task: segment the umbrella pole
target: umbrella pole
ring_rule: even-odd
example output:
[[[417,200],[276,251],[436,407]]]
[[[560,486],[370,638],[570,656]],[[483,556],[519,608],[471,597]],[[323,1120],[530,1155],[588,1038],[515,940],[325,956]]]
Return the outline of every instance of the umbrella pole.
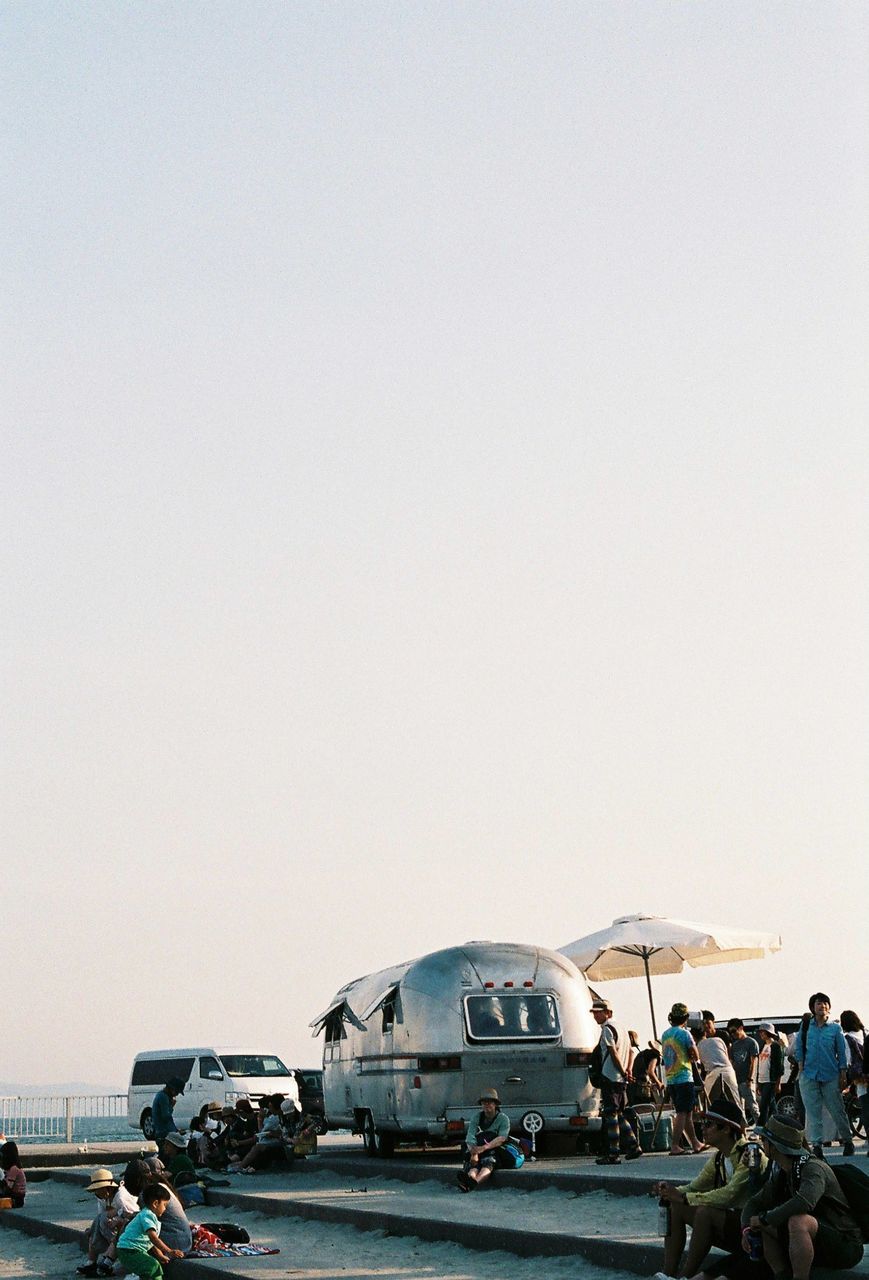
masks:
[[[658,1039],[657,1033],[656,1022],[649,966],[649,955],[644,951],[643,955],[646,979],[650,1005],[653,1034],[653,1039]]]

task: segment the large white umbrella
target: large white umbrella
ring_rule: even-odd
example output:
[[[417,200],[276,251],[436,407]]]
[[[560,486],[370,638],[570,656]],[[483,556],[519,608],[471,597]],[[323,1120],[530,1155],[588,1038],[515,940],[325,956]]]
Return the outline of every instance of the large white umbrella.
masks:
[[[781,937],[777,934],[643,915],[619,917],[607,928],[579,939],[559,949],[592,981],[604,981],[646,975],[654,1035],[657,1033],[650,974],[680,973],[686,963],[694,967],[761,958],[781,948]]]

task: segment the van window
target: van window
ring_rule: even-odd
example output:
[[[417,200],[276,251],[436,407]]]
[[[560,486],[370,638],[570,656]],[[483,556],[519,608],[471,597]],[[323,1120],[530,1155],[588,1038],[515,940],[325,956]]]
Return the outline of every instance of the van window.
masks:
[[[465,998],[466,1021],[470,1039],[501,1041],[535,1039],[553,1039],[559,1037],[560,1029],[556,1001],[552,995],[541,993],[517,993],[511,994],[469,996]]]
[[[149,1086],[162,1087],[171,1077],[178,1077],[187,1082],[192,1071],[195,1059],[191,1056],[174,1058],[167,1057],[138,1059],[134,1064],[131,1079],[131,1086]]]
[[[280,1058],[274,1055],[234,1054],[222,1055],[222,1061],[227,1074],[234,1077],[277,1077],[288,1076],[292,1074]]]
[[[213,1076],[223,1079],[223,1072],[216,1058],[209,1056],[202,1056],[199,1061],[199,1074],[201,1079],[207,1079]]]

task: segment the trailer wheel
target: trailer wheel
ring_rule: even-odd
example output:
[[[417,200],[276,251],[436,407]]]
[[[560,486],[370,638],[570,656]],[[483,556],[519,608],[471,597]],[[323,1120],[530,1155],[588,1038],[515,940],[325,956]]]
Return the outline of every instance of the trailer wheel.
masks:
[[[150,1141],[154,1140],[154,1130],[153,1126],[152,1113],[150,1107],[141,1113],[140,1124],[144,1137]]]
[[[362,1127],[362,1133],[364,1146],[366,1153],[370,1156],[376,1156],[378,1153],[377,1133],[373,1115],[370,1111],[366,1111],[363,1118]]]
[[[362,1128],[363,1139],[366,1153],[370,1156],[389,1158],[395,1153],[395,1134],[378,1131],[372,1114],[369,1110],[363,1117]]]

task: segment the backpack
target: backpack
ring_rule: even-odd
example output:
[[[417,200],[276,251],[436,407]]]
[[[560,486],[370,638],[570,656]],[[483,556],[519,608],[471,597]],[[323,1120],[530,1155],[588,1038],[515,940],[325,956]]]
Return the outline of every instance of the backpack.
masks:
[[[233,1223],[218,1222],[202,1223],[204,1228],[220,1238],[225,1243],[231,1244],[236,1243],[245,1244],[250,1243],[250,1238],[246,1229]]]
[[[846,1070],[847,1080],[852,1083],[864,1074],[865,1039],[863,1044],[858,1044],[852,1033],[847,1033],[845,1037],[848,1053],[848,1065]]]
[[[833,1171],[850,1210],[858,1225],[864,1242],[869,1242],[869,1176],[853,1164],[843,1163],[833,1167]]]
[[[588,1072],[588,1079],[593,1088],[601,1089],[604,1081],[603,1068],[605,1057],[609,1055],[609,1048],[604,1052],[601,1047],[600,1039],[592,1051]],[[612,1025],[611,1028],[616,1044],[618,1043],[618,1030]]]
[[[526,1157],[517,1140],[512,1138],[499,1149],[499,1163],[508,1168],[521,1168],[525,1161]]]

